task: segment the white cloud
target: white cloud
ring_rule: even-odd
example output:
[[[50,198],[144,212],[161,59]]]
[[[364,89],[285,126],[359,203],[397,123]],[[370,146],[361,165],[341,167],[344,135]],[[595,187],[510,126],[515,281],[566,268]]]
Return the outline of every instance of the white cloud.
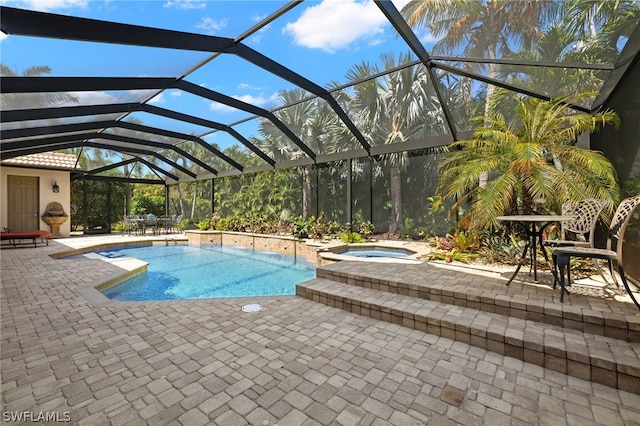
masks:
[[[95,92],[86,92],[68,92],[69,95],[76,99],[74,101],[70,101],[62,103],[55,106],[66,106],[89,105],[97,105],[112,104],[122,102],[122,100],[120,100],[116,97],[108,93],[99,91]]]
[[[279,100],[279,96],[276,92],[268,97],[260,96],[246,95],[238,96],[234,96],[234,98],[242,101],[246,103],[258,106],[264,106]]]
[[[432,35],[429,31],[425,29],[425,30],[418,31],[417,35],[418,35],[419,40],[425,45],[429,44],[434,43],[439,40],[438,38]]]
[[[291,34],[296,44],[307,47],[322,49],[330,53],[346,47],[351,43],[361,38],[372,38],[384,34],[383,26],[387,25],[387,20],[379,9],[372,1],[342,0],[324,0],[320,3],[307,8],[297,21],[287,24],[283,30],[284,34]]]
[[[43,11],[49,11],[57,9],[63,9],[76,7],[80,7],[85,8],[88,4],[88,0],[25,0],[21,2],[21,7],[32,10]]]
[[[158,93],[158,94],[148,101],[148,103],[153,104],[163,104],[165,101],[163,92]]]
[[[396,8],[396,9],[400,11],[405,5],[409,3],[410,0],[392,0],[392,2]]]
[[[216,21],[211,18],[206,17],[202,19],[202,21],[195,27],[203,30],[209,35],[214,35],[214,34],[227,26],[227,20],[225,19],[218,21]]]
[[[268,97],[262,96],[244,95],[240,95],[232,96],[233,98],[255,106],[261,107],[265,107],[278,101],[279,97],[278,93],[274,93]],[[216,102],[211,102],[208,107],[213,111],[226,112],[235,111],[235,108],[231,107],[227,105]]]
[[[206,3],[202,1],[192,0],[177,0],[173,1],[169,1],[164,3],[163,7],[170,8],[174,7],[180,9],[201,9],[206,7]]]
[[[0,32],[0,42],[1,42],[8,38],[8,35],[2,32]]]
[[[242,83],[238,84],[238,89],[243,89],[258,90],[262,90],[262,88],[258,86],[254,86],[247,83]]]
[[[209,105],[210,110],[220,112],[230,112],[235,111],[235,109],[227,105],[216,102],[210,102]]]
[[[178,90],[173,90],[169,92],[170,96],[174,97],[178,97],[182,96],[182,91]]]

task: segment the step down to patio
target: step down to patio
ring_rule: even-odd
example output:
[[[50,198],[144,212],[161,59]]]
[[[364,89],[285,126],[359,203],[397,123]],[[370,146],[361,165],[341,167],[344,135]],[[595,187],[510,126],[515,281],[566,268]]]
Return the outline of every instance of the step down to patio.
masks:
[[[560,304],[559,289],[553,289],[546,285],[536,285],[514,281],[508,288],[505,284],[507,280],[499,274],[468,267],[443,265],[428,263],[415,265],[399,264],[386,264],[367,262],[340,262],[317,269],[316,276],[338,282],[460,306],[522,319],[545,323],[588,333],[634,342],[640,342],[640,312],[630,300],[626,303],[578,294],[565,295],[565,302]]]
[[[400,282],[374,278],[351,273],[345,274],[333,265],[317,269],[317,274],[337,278],[346,278],[345,283],[331,278],[318,278],[299,284],[296,289],[297,295],[314,301],[362,315],[463,342],[573,376],[635,393],[640,395],[640,344],[619,336],[607,336],[586,331],[547,322],[517,317],[510,315],[513,309],[510,303],[505,306],[499,303],[507,298],[494,296],[494,307],[503,306],[508,310],[494,309],[493,313],[488,311],[489,301],[468,299],[454,290],[431,284],[441,292],[441,300],[430,300],[424,296],[424,288],[418,289],[403,281],[410,281],[411,271]],[[632,317],[629,321],[633,337],[637,337],[636,318]],[[463,299],[478,303],[472,306],[461,306],[453,302]],[[357,286],[363,279],[371,281],[372,286]],[[552,315],[543,310],[543,316]],[[394,293],[393,288],[403,289]]]

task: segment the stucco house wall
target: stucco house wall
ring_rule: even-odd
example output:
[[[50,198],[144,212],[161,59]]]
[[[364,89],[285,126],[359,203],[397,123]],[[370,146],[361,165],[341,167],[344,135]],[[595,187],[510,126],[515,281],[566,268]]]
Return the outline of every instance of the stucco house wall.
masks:
[[[48,203],[54,201],[59,202],[63,206],[66,213],[70,216],[70,203],[71,198],[70,187],[70,172],[66,171],[2,166],[0,169],[1,180],[0,185],[0,227],[6,227],[8,223],[8,175],[21,176],[39,177],[39,229],[44,230],[50,230],[50,227],[43,221],[41,217],[45,210]],[[60,230],[61,234],[66,237],[70,237],[71,225],[70,217],[68,221],[61,225]],[[59,193],[53,193],[53,185],[55,181],[59,187]]]

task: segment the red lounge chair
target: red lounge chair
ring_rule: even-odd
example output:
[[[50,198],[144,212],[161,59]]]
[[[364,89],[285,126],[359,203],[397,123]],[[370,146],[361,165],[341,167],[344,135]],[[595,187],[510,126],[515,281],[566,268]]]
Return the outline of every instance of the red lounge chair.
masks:
[[[48,246],[48,238],[52,236],[51,232],[42,230],[33,230],[31,231],[0,231],[0,240],[9,240],[9,243],[15,247],[17,243],[17,240],[27,240],[31,239],[35,247],[37,247],[37,239],[39,238],[41,242],[45,242]]]

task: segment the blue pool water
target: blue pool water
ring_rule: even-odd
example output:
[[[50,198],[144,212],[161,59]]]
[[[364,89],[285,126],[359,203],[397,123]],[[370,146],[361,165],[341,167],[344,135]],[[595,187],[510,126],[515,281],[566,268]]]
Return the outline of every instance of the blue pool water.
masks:
[[[282,295],[295,294],[295,284],[313,278],[315,274],[315,268],[308,261],[292,256],[232,247],[173,245],[163,246],[128,247],[96,251],[101,255],[109,258],[132,257],[148,262],[148,271],[102,292],[111,299],[133,301],[207,298]]]
[[[340,254],[358,257],[372,258],[381,257],[388,257],[397,258],[406,257],[414,253],[403,249],[383,248],[350,248],[336,253]]]

